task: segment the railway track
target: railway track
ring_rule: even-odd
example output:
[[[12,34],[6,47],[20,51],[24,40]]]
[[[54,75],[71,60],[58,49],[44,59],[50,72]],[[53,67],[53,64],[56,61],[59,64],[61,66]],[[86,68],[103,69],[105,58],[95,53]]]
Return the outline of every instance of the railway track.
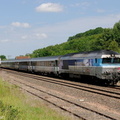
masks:
[[[72,114],[78,118],[80,118],[84,120],[92,120],[91,117],[92,116],[94,116],[94,119],[101,120],[118,120],[120,119],[119,115],[117,116],[116,114],[114,117],[109,113],[104,113],[104,111],[100,111],[96,109],[91,108],[85,105],[85,103],[81,100],[79,103],[76,99],[69,96],[54,92],[50,90],[43,90],[45,89],[39,86],[28,82],[24,80],[16,80],[13,76],[12,80],[13,80],[15,85],[17,85],[28,92],[29,93],[37,97],[42,99],[55,106],[58,107],[63,110],[68,112],[68,113]],[[72,88],[81,90],[94,93],[95,94],[103,95],[108,97],[116,99],[120,99],[120,91],[116,91],[116,89],[114,92],[109,90],[110,91],[104,89],[99,87],[99,89],[95,87],[96,86],[91,87],[87,85],[80,84],[71,82],[70,81],[66,81],[59,79],[54,78],[49,78],[45,76],[41,76],[30,74],[23,73],[14,71],[10,72],[9,70],[9,73],[16,74],[29,78],[31,78],[37,80],[41,80],[55,84],[58,84],[63,86],[72,87]],[[86,113],[87,114],[83,115],[83,110],[85,114]]]
[[[27,74],[23,72],[13,71],[8,71],[10,72],[21,75],[21,76],[33,78],[34,79],[48,82],[61,85],[74,88],[75,89],[83,90],[84,91],[90,92],[101,95],[107,96],[113,98],[120,99],[120,90],[119,92],[120,87],[119,86],[115,87],[109,87],[111,88],[97,86],[93,85],[88,85],[76,82],[73,82],[60,79],[56,78],[54,78],[43,76],[31,74],[27,73]],[[114,88],[115,90],[112,89]]]
[[[109,87],[111,88],[120,90],[120,85],[117,85],[113,87]]]

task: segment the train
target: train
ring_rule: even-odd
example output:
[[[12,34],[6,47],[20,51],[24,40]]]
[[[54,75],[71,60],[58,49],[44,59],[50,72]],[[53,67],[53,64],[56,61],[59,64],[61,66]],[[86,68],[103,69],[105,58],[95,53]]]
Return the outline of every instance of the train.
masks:
[[[96,50],[98,51],[93,51],[76,53],[72,53],[64,55],[56,56],[42,57],[36,58],[22,59],[18,59],[1,61],[1,66],[2,68],[11,69],[29,72],[36,73],[51,75],[54,75],[60,77],[71,78],[75,79],[74,78],[80,79],[85,77],[85,79],[89,77],[88,81],[91,80],[97,80],[102,82],[107,85],[116,85],[117,83],[120,79],[120,54],[114,51],[108,50]]]

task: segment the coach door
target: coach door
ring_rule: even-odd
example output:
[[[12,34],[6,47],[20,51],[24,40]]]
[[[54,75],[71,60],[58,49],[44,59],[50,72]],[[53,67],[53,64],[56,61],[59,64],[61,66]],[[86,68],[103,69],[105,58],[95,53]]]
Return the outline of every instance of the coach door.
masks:
[[[32,72],[33,68],[32,67],[32,61],[28,62],[28,71],[31,72]]]
[[[55,72],[56,74],[59,70],[58,64],[58,60],[55,60],[55,66],[54,70],[55,68]]]

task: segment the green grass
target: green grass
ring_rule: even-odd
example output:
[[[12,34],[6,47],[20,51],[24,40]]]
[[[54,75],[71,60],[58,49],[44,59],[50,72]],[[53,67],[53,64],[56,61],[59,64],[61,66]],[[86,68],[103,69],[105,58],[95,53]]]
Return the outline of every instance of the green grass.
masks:
[[[12,85],[6,82],[1,79],[0,80],[0,120],[70,120],[70,119],[60,115],[56,112],[52,110],[48,107],[41,103],[37,100],[31,98],[31,100],[26,94],[22,94],[24,93],[17,87],[18,86]]]

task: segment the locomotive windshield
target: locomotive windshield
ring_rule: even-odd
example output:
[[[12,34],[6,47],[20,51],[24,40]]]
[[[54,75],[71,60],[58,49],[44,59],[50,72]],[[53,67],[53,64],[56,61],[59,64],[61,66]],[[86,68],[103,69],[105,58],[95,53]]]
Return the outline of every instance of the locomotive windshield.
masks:
[[[120,58],[114,58],[113,61],[113,63],[120,63]]]
[[[103,58],[102,62],[103,64],[108,63],[120,63],[120,58]]]

